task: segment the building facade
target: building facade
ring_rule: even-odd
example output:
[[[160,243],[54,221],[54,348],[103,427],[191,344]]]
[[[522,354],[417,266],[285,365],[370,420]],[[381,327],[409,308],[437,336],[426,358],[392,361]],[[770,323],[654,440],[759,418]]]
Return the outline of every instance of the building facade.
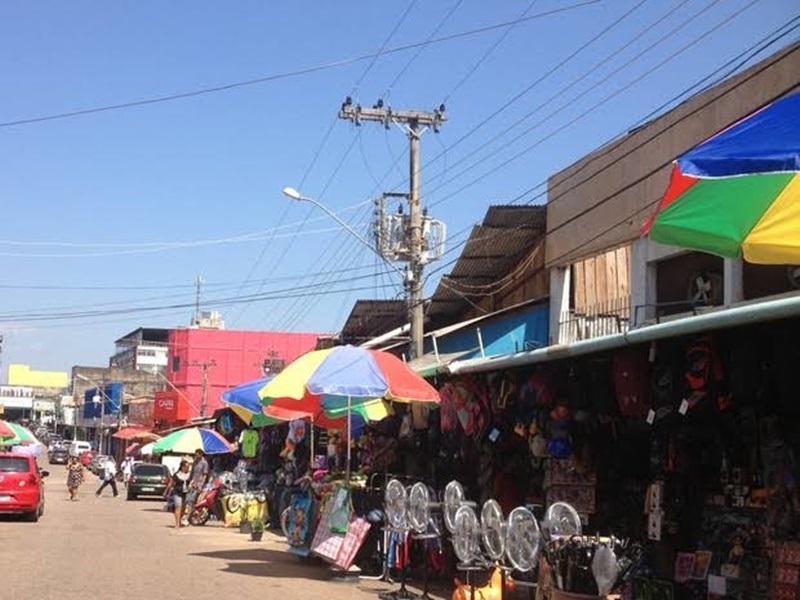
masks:
[[[229,388],[279,371],[297,357],[315,348],[318,338],[325,334],[279,332],[245,331],[215,329],[186,328],[171,330],[169,336],[169,361],[166,377],[169,381],[169,386],[178,396],[178,402],[185,402],[188,406],[188,411],[181,407],[178,412],[191,417],[208,416],[221,406],[221,394]]]
[[[169,329],[159,328],[138,328],[115,341],[116,352],[109,360],[109,367],[144,371],[155,373],[165,374],[168,362],[168,343]]]

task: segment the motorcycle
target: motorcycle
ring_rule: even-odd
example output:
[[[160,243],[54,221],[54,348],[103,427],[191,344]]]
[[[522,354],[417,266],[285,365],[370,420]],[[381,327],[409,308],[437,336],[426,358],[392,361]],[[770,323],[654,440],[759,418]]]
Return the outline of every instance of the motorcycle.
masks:
[[[188,518],[190,524],[194,526],[200,526],[205,524],[212,516],[218,520],[224,521],[224,514],[222,502],[223,497],[229,492],[229,489],[218,477],[204,490],[200,494],[196,500],[192,511]]]

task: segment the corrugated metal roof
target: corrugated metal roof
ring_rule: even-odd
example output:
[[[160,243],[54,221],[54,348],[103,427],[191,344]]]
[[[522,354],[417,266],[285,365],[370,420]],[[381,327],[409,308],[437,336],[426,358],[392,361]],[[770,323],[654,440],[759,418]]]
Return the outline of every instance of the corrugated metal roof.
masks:
[[[392,330],[406,323],[408,319],[406,302],[402,300],[357,300],[342,329],[341,336],[343,342],[350,343],[360,343]]]
[[[428,311],[428,316],[460,315],[470,305],[463,292],[471,287],[491,284],[508,274],[544,237],[546,230],[546,206],[492,206],[488,210],[482,224],[475,226],[451,272],[443,277],[431,299]],[[452,287],[460,287],[459,292],[454,291]]]

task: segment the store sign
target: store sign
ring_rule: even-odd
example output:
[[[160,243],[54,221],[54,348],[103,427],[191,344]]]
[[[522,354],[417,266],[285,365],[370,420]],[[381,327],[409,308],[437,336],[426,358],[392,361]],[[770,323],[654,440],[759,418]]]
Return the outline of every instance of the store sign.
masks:
[[[33,405],[34,392],[32,387],[2,385],[0,388],[0,400],[5,408],[26,409],[31,409]]]
[[[161,391],[155,393],[155,400],[153,414],[153,420],[158,421],[174,422],[187,420],[191,417],[186,401],[177,392],[169,391]]]
[[[33,400],[33,410],[39,412],[55,412],[55,402],[46,400]]]

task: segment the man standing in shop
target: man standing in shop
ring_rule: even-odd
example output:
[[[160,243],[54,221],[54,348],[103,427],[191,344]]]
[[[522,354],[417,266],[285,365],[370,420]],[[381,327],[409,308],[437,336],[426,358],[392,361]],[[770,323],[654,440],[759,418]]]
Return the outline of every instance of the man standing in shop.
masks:
[[[191,473],[191,479],[189,489],[186,498],[186,509],[184,513],[187,518],[192,513],[196,499],[204,487],[209,477],[209,466],[202,449],[195,450],[194,460]]]

